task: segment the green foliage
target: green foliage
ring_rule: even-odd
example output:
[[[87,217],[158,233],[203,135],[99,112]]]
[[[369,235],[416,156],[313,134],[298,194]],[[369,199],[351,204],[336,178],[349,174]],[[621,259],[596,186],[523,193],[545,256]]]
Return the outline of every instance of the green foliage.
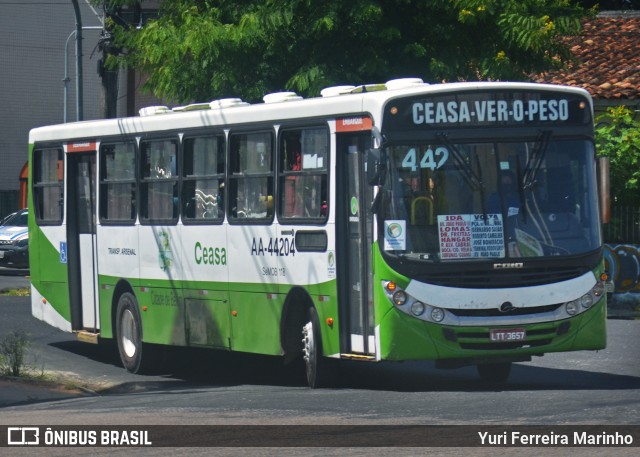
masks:
[[[125,51],[121,55],[111,57],[108,64],[130,66],[150,75],[146,87],[158,96],[182,103],[234,96],[253,101],[259,100],[266,92],[293,90],[305,96],[316,96],[324,86],[383,82],[394,77],[417,76],[429,82],[488,79],[527,80],[529,74],[561,66],[569,60],[569,52],[558,38],[581,32],[580,19],[591,13],[567,0],[353,0],[258,0],[251,2],[224,0],[164,0],[158,19],[148,21],[143,28],[112,26],[117,48]],[[131,0],[110,0],[110,3],[126,2]]]
[[[599,155],[609,157],[611,165],[611,194],[618,202],[631,204],[640,203],[639,193],[640,185],[640,114],[624,106],[608,108],[607,112],[597,117],[596,138],[597,151]]]
[[[24,371],[26,350],[30,344],[29,336],[24,330],[17,330],[10,333],[0,340],[0,373],[7,374],[13,376],[21,376]]]

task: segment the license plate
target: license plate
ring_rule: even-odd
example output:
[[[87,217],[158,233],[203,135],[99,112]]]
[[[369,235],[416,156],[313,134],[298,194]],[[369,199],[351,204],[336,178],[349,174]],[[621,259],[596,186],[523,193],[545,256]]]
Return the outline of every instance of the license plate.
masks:
[[[521,328],[506,328],[502,329],[490,329],[490,340],[493,342],[505,342],[522,341],[526,339],[526,330]]]

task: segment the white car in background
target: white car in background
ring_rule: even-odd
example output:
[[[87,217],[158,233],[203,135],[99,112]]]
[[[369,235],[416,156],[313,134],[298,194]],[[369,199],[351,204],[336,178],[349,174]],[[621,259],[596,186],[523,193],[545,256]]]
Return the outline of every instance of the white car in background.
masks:
[[[0,223],[0,266],[18,268],[29,268],[28,239],[28,209],[23,209],[5,217]]]

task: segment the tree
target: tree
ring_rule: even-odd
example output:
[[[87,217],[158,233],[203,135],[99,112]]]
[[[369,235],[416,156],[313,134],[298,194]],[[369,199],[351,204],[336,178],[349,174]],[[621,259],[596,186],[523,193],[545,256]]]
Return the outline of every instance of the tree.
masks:
[[[640,118],[637,113],[624,106],[611,107],[603,114],[596,118],[596,146],[599,155],[609,157],[610,163],[611,196],[617,203],[634,205],[640,203],[639,193],[640,187]]]
[[[130,66],[150,75],[146,87],[159,97],[184,103],[238,95],[249,101],[260,100],[264,93],[283,90],[293,90],[305,96],[316,96],[323,87],[340,84],[383,82],[394,77],[417,76],[428,82],[501,79],[526,80],[528,75],[561,66],[571,58],[569,52],[558,38],[580,33],[582,17],[594,13],[568,0],[337,0],[260,0],[249,2],[226,0],[173,0],[162,2],[159,18],[147,22],[140,30],[133,26],[113,25],[116,48],[126,50],[125,54],[110,57],[109,64]],[[131,0],[109,0],[110,4],[131,3]]]

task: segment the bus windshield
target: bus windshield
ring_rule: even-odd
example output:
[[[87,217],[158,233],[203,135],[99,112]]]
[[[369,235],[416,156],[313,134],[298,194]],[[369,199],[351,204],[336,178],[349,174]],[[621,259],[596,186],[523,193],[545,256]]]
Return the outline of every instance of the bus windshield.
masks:
[[[600,246],[600,232],[595,180],[594,148],[591,141],[579,139],[554,139],[548,131],[529,141],[452,142],[443,136],[433,143],[401,144],[386,147],[387,173],[379,207],[381,219],[381,248],[386,254],[429,262],[452,261],[464,259],[473,260],[517,259],[548,256],[567,256],[592,252]]]

